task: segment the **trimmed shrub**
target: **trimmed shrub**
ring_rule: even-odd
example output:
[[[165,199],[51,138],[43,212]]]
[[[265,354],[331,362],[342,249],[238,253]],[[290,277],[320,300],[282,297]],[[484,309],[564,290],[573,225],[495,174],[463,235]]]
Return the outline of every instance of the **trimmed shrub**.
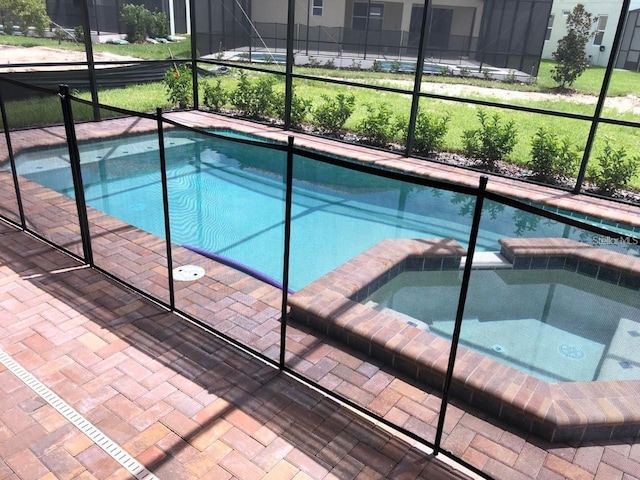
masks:
[[[299,127],[304,123],[307,114],[311,109],[311,101],[298,96],[293,90],[292,95],[290,117],[290,126],[293,128]],[[284,120],[285,112],[285,93],[282,92],[275,95],[276,100],[274,106],[275,113],[280,119]]]
[[[273,112],[274,98],[273,87],[275,83],[275,79],[269,75],[262,75],[253,82],[249,80],[245,72],[240,71],[240,78],[236,87],[231,96],[231,101],[235,108],[240,111],[242,115],[253,118],[264,116],[268,116]]]
[[[128,41],[131,43],[142,41],[147,37],[146,33],[148,18],[150,12],[142,5],[125,4],[122,8],[121,15],[122,20],[125,26],[125,31]]]
[[[467,130],[463,131],[463,141],[465,154],[480,161],[488,170],[495,170],[495,163],[510,154],[516,144],[517,132],[513,120],[503,124],[501,118],[497,113],[490,118],[483,109],[478,109],[478,116],[480,123],[480,128]]]
[[[449,115],[438,116],[428,114],[424,112],[419,112],[417,116],[414,132],[414,140],[413,149],[415,154],[422,155],[427,155],[442,149],[444,142],[444,138],[448,129]]]
[[[557,135],[551,132],[542,126],[536,133],[532,140],[531,157],[529,164],[535,176],[544,181],[549,182],[555,182],[559,180],[570,176],[574,174],[576,166],[579,160],[579,154],[577,150],[567,138],[560,139]]]
[[[29,33],[29,27],[34,27],[37,34],[40,36],[44,35],[45,31],[52,22],[47,14],[46,0],[0,0],[0,24],[3,24],[6,33],[12,33],[14,25],[19,27],[22,34],[26,37]]]
[[[215,83],[207,82],[204,87],[204,94],[203,101],[205,105],[215,111],[220,111],[222,107],[226,104],[229,96],[227,92],[223,89],[221,79],[216,79]]]
[[[156,12],[154,13],[149,13],[147,20],[147,36],[154,38],[163,38],[168,36],[168,18],[164,12]]]
[[[168,94],[168,99],[171,104],[180,108],[185,108],[192,104],[193,88],[192,72],[190,64],[181,64],[167,70],[163,82]]]
[[[130,43],[144,41],[146,37],[156,38],[166,36],[168,32],[168,22],[166,14],[160,12],[152,13],[147,8],[142,5],[125,4],[122,8],[121,15],[122,20],[125,25],[125,32]]]
[[[392,112],[386,104],[375,106],[367,103],[366,107],[368,114],[360,121],[356,127],[356,132],[373,145],[384,147],[396,137],[396,133],[398,129],[397,124],[393,121]]]
[[[82,25],[79,25],[74,28],[74,37],[76,41],[81,43],[85,41],[84,33],[84,29]]]
[[[342,129],[347,120],[353,112],[355,107],[355,96],[352,94],[346,95],[339,92],[334,99],[326,95],[321,95],[322,103],[312,111],[313,121],[320,130],[335,135]]]
[[[592,173],[592,179],[601,192],[608,194],[612,194],[621,189],[625,188],[638,171],[640,164],[640,156],[631,157],[627,157],[626,148],[622,147],[616,149],[611,146],[610,139],[607,139],[602,153],[597,156],[598,165]]]

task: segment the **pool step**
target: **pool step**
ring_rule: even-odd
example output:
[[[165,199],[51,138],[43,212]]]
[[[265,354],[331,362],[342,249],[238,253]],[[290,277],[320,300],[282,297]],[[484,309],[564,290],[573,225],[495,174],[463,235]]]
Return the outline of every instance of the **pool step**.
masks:
[[[509,269],[513,268],[513,264],[508,261],[500,252],[478,252],[474,254],[473,263],[473,269]],[[460,265],[460,269],[464,269],[467,257],[462,257]]]

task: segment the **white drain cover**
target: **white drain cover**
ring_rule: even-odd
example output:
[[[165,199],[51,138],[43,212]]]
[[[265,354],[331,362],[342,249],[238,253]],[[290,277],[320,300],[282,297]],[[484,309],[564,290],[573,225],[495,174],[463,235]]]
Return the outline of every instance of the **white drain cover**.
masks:
[[[187,265],[175,268],[173,271],[174,280],[179,281],[192,281],[197,280],[201,278],[205,275],[205,270],[201,267],[194,265]]]

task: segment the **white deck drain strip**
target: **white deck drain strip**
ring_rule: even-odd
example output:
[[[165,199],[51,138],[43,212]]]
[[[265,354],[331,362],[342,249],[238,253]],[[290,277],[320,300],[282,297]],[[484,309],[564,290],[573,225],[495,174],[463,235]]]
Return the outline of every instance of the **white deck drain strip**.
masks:
[[[129,454],[58,396],[25,369],[4,351],[0,348],[0,362],[12,373],[86,435],[96,444],[125,468],[139,480],[159,480],[156,476],[149,471]]]

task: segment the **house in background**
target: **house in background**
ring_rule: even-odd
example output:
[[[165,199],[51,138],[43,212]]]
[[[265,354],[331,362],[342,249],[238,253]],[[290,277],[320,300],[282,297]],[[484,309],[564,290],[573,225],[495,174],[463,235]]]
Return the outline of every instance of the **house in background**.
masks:
[[[566,35],[566,18],[576,5],[580,3],[584,5],[586,11],[592,14],[596,20],[593,28],[594,34],[586,46],[585,50],[590,64],[605,67],[612,53],[611,48],[622,10],[622,0],[554,0],[549,19],[542,56],[545,59],[553,59],[552,54],[557,48],[558,41]],[[632,2],[631,10],[640,7],[640,2]]]
[[[438,62],[484,65],[516,70],[536,75],[543,47],[553,0],[433,0],[428,2],[412,0],[295,0],[294,51],[307,55],[325,54],[350,56],[365,59],[410,59],[417,57],[425,6],[427,4],[425,58]],[[196,47],[200,56],[231,50],[271,49],[285,51],[287,43],[288,0],[115,0],[87,0],[91,30],[100,33],[122,33],[124,29],[120,15],[123,4],[130,3],[144,5],[148,10],[167,13],[171,33],[190,33],[195,36]],[[82,25],[81,0],[46,0],[48,12],[54,22],[66,28]],[[188,20],[190,9],[194,9],[195,26],[192,33]]]
[[[553,0],[434,0],[427,11],[425,57],[440,61],[468,61],[528,72],[537,70],[544,41],[545,29]],[[364,58],[385,58],[391,60],[417,56],[425,2],[410,0],[301,0],[295,2],[294,50],[306,55],[323,53],[342,54]],[[210,0],[195,3],[197,44],[200,55],[242,47],[257,49],[285,49],[288,0]]]
[[[638,72],[640,71],[640,8],[633,9],[628,14],[622,39],[615,67]]]

